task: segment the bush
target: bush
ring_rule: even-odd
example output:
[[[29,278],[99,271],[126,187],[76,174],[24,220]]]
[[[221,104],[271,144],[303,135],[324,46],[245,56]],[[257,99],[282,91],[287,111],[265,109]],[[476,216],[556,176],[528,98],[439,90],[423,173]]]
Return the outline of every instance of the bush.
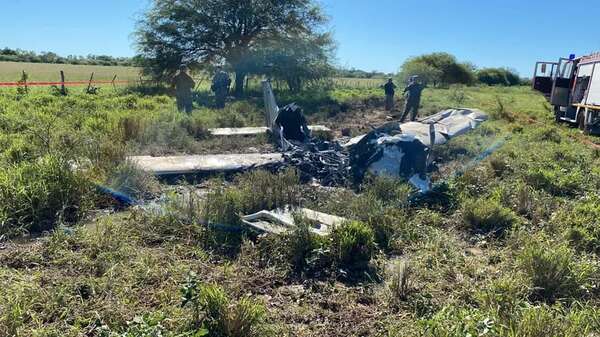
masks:
[[[576,247],[583,250],[600,254],[600,201],[596,196],[591,199],[577,202],[570,210],[560,212],[553,220],[562,226],[567,239]]]
[[[262,325],[266,316],[266,310],[264,306],[246,297],[238,300],[232,300],[221,287],[214,285],[207,285],[199,284],[196,278],[195,274],[191,274],[181,290],[183,299],[182,306],[191,305],[193,308],[195,321],[199,336],[220,337],[241,337],[264,336]]]
[[[126,161],[115,168],[115,169],[110,175],[107,184],[110,188],[134,199],[143,199],[150,198],[156,195],[159,190],[159,186],[158,182],[154,176],[141,170],[133,163]]]
[[[408,200],[413,189],[411,186],[397,179],[386,177],[371,177],[364,187],[365,193],[369,196],[373,197],[386,205],[404,208],[408,205]]]
[[[90,183],[77,173],[72,171],[69,164],[53,156],[46,156],[33,163],[25,162],[7,166],[0,174],[0,234],[23,232],[37,233],[52,229],[57,222],[72,223],[77,221],[89,205],[92,188]]]
[[[526,182],[533,187],[538,189],[542,189],[556,196],[574,196],[581,192],[581,187],[584,181],[583,174],[580,170],[577,169],[566,172],[559,168],[532,168],[527,171],[524,178]]]
[[[509,69],[499,68],[485,68],[477,71],[477,77],[479,82],[489,85],[493,85],[512,86],[521,84],[521,80],[518,74],[513,71]]]
[[[283,239],[284,245],[283,249],[292,268],[295,273],[305,273],[310,276],[315,276],[326,271],[331,262],[328,256],[328,248],[326,239],[314,233],[310,229],[310,224],[301,218],[296,218],[295,222],[297,226],[295,230],[290,233],[285,235]]]
[[[335,229],[332,233],[332,252],[336,263],[342,268],[351,272],[356,272],[367,271],[369,263],[375,252],[374,234],[372,229],[363,223],[354,221],[355,222],[348,222]]]
[[[569,301],[581,299],[587,288],[592,286],[588,283],[591,281],[590,277],[597,269],[592,265],[578,260],[571,249],[563,244],[555,244],[548,242],[542,243],[532,243],[527,245],[518,257],[518,262],[519,266],[525,273],[529,279],[533,288],[532,299],[544,301],[548,303],[553,303],[559,300],[567,300]]]
[[[447,53],[433,53],[431,54],[423,55],[409,59],[403,64],[399,75],[402,81],[406,81],[410,75],[416,75],[422,76],[424,80],[429,82],[435,86],[439,84],[443,85],[456,84],[464,84],[469,85],[473,83],[475,79],[472,66],[465,63],[459,63],[455,57]]]
[[[513,226],[517,221],[516,215],[509,209],[504,207],[497,202],[491,199],[485,199],[468,200],[463,205],[463,219],[468,228],[476,232],[500,235]]]
[[[207,196],[207,200],[205,212],[206,218],[211,221],[223,224],[240,224],[239,215],[253,213],[263,210],[270,210],[288,205],[293,205],[297,203],[299,180],[297,173],[293,170],[288,170],[279,174],[273,174],[266,171],[258,170],[241,175],[236,178],[233,186],[226,188],[218,188],[214,190]]]

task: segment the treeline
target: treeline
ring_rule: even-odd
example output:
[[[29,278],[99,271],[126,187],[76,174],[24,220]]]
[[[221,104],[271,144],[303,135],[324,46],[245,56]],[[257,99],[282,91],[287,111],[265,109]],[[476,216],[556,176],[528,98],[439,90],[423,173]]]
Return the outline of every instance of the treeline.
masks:
[[[423,82],[435,87],[456,84],[472,85],[479,84],[509,86],[520,85],[526,83],[528,79],[522,79],[516,71],[509,68],[479,68],[471,63],[458,61],[456,57],[447,53],[439,52],[419,56],[408,59],[402,66],[398,75],[399,79],[404,82],[411,76],[416,75],[420,77]]]
[[[337,77],[352,78],[365,78],[369,79],[374,78],[381,78],[390,77],[392,74],[387,74],[383,72],[373,71],[366,71],[354,68],[346,69],[342,68],[338,68],[335,70],[335,74]]]
[[[124,57],[115,57],[104,55],[93,55],[81,56],[71,55],[64,57],[52,52],[45,52],[37,53],[33,51],[29,51],[18,49],[3,48],[5,49],[0,49],[0,61],[24,62],[37,63],[72,64],[77,65],[90,65],[113,66],[135,66],[139,64],[139,57],[130,58]]]

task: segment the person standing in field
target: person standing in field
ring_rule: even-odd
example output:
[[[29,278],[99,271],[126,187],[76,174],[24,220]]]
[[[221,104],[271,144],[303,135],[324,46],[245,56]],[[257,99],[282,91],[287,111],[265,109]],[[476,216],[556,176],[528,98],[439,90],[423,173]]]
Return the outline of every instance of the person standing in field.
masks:
[[[405,88],[404,92],[406,99],[406,103],[403,115],[400,122],[403,122],[411,111],[410,121],[415,121],[418,114],[423,87],[418,80],[418,76],[411,76],[409,80],[409,85]]]
[[[385,93],[386,98],[385,99],[385,110],[388,111],[392,111],[394,108],[394,100],[395,90],[397,87],[393,82],[393,78],[389,78],[388,82],[383,86]]]
[[[220,109],[224,108],[226,99],[229,92],[229,88],[231,83],[231,80],[228,74],[224,71],[223,71],[221,67],[218,67],[212,81],[211,90],[215,93],[215,97],[216,107]]]
[[[177,75],[173,79],[173,86],[175,87],[176,95],[177,107],[180,112],[184,111],[187,113],[191,113],[193,108],[192,99],[192,91],[195,86],[193,78],[189,75],[187,66],[182,65]]]

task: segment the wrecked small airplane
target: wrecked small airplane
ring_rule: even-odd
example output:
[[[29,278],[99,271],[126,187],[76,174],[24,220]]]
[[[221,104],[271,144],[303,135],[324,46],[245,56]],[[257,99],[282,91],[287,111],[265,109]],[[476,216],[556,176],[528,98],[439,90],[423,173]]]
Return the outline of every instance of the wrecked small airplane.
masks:
[[[354,182],[361,182],[367,173],[379,176],[387,176],[397,178],[404,178],[421,192],[430,191],[431,185],[427,172],[428,165],[433,161],[431,149],[436,145],[440,145],[455,137],[462,135],[474,129],[487,119],[487,115],[480,110],[462,108],[445,110],[419,121],[403,123],[391,122],[373,130],[367,134],[356,137],[341,146],[349,152],[349,168]],[[265,104],[265,114],[266,122],[272,133],[280,139],[281,147],[284,152],[289,151],[294,148],[294,144],[287,141],[280,135],[280,131],[275,128],[275,120],[279,111],[271,85],[269,81],[263,81],[262,85]]]

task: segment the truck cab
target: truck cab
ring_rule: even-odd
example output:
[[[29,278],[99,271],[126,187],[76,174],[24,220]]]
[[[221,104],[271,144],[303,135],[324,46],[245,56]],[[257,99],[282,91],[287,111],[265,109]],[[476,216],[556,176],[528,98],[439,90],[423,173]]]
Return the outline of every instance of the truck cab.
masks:
[[[566,122],[577,125],[586,133],[600,134],[600,53],[577,58],[572,55],[568,58],[561,58],[556,62],[537,62],[533,79],[533,88],[545,95],[554,108],[555,118],[557,122]]]

